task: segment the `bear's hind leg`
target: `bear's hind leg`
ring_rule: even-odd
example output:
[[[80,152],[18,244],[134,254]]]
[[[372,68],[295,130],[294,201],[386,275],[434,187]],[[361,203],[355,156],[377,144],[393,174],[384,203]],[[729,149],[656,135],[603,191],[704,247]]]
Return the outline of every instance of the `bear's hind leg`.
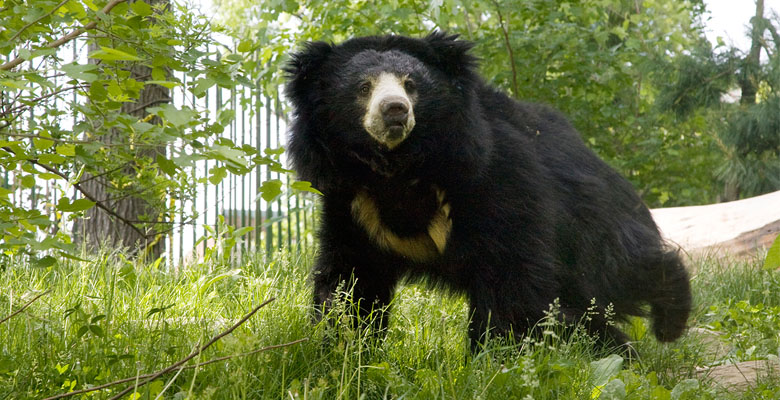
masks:
[[[655,289],[647,300],[650,304],[651,308],[652,327],[654,334],[659,341],[670,342],[680,337],[686,328],[688,318],[692,305],[692,297],[688,273],[685,268],[677,253],[672,251],[667,251],[662,254],[655,266],[656,276],[652,283]]]

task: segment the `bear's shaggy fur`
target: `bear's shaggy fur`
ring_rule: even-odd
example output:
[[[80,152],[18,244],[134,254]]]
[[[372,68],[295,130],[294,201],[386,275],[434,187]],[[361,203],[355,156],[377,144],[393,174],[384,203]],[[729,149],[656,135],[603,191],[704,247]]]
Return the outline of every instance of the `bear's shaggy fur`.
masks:
[[[628,338],[604,319],[603,312],[610,304],[617,318],[647,314],[642,305],[648,304],[655,336],[664,342],[679,338],[686,325],[691,299],[688,275],[676,252],[666,249],[650,214],[630,184],[584,145],[579,135],[561,114],[545,106],[518,102],[483,82],[476,72],[476,59],[468,53],[473,44],[442,33],[434,33],[421,39],[398,36],[361,37],[336,45],[313,41],[293,55],[286,69],[289,79],[285,92],[294,109],[288,149],[298,176],[323,192],[318,258],[313,273],[315,303],[327,308],[341,282],[354,280],[353,297],[361,300],[360,313],[389,304],[400,278],[421,278],[467,295],[470,306],[469,336],[474,346],[486,332],[524,334],[540,320],[557,297],[565,321],[578,321],[594,303],[599,313],[589,322],[589,329],[606,341],[624,345]]]

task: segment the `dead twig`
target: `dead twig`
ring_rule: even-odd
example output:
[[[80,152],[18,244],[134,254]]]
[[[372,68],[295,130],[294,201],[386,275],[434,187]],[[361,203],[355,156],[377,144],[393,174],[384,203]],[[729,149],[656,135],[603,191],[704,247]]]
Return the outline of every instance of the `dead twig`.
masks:
[[[494,0],[493,2],[495,6],[497,15],[499,19],[499,23],[504,37],[505,45],[507,49],[510,60],[510,64],[512,72],[512,79],[513,93],[515,98],[520,97],[519,88],[517,80],[517,73],[515,59],[513,49],[510,42],[508,24],[505,23],[500,7],[499,2]]]
[[[232,355],[220,357],[196,364],[177,367],[178,370],[199,368],[214,363],[224,361],[229,359],[242,357],[279,348],[288,347],[303,342],[308,341],[308,338],[303,338],[287,343],[268,346],[248,352]],[[120,384],[138,380],[146,379],[153,376],[154,372],[149,374],[146,374],[122,379],[97,386],[61,394],[43,399],[44,400],[54,400],[103,389]]]
[[[272,298],[260,304],[247,314],[240,320],[228,329],[216,336],[212,338],[209,342],[193,351],[191,354],[170,366],[153,374],[147,378],[139,379],[139,383],[127,387],[127,388],[111,398],[111,400],[116,400],[159,377],[164,374],[170,372],[179,368],[188,361],[200,354],[214,343],[223,337],[229,334],[239,326],[241,325],[257,312],[261,308],[275,300],[275,298]]]
[[[51,288],[39,294],[29,301],[23,306],[18,310],[11,314],[1,320],[0,319],[0,324],[4,323],[8,320],[24,311],[24,310],[41,297],[51,292]]]

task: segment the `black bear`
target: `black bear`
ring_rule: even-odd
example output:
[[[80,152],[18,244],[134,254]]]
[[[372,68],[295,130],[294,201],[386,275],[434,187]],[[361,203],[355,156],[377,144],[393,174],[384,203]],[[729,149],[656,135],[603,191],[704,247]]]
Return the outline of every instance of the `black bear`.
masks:
[[[469,53],[472,43],[438,31],[420,39],[393,35],[355,38],[338,45],[312,41],[290,58],[285,94],[294,107],[287,148],[298,176],[323,192],[318,256],[313,274],[315,304],[326,310],[341,282],[353,280],[353,297],[360,300],[359,314],[388,305],[400,278],[419,278],[467,295],[470,307],[469,337],[475,346],[486,332],[524,334],[538,322],[557,298],[564,321],[577,321],[595,305],[598,313],[587,326],[604,341],[624,345],[629,339],[602,316],[610,304],[617,319],[647,313],[647,304],[657,339],[671,342],[684,332],[691,304],[689,277],[676,252],[666,248],[649,212],[630,184],[585,146],[578,133],[561,114],[545,106],[518,102],[485,83],[476,73],[477,59]]]

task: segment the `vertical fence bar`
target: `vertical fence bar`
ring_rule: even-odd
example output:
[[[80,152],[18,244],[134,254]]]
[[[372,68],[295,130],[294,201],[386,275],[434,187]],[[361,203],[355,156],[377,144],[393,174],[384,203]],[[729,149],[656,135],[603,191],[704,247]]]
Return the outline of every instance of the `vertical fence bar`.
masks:
[[[248,214],[246,200],[246,174],[241,175],[241,227],[248,227]],[[241,100],[239,103],[241,106],[241,130],[240,128],[241,136],[241,144],[242,146],[246,144],[246,111],[245,107],[246,103],[246,95],[245,97],[246,89],[241,86]],[[242,240],[241,250],[243,255],[248,252],[247,243],[248,233]]]
[[[277,206],[277,215],[278,219],[277,226],[277,249],[281,249],[283,246],[283,222],[284,220],[283,216],[281,196],[276,200]],[[275,96],[274,107],[275,130],[276,142],[276,148],[281,148],[280,121],[279,114],[278,91]],[[282,173],[278,172],[277,177],[281,182]]]
[[[261,239],[262,217],[261,197],[259,195],[259,190],[261,186],[261,182],[262,178],[261,173],[261,166],[257,164],[255,171],[255,186],[256,188],[254,192],[255,198],[255,240],[255,249],[258,253],[261,249]],[[262,133],[261,128],[261,116],[262,112],[261,107],[261,94],[260,89],[261,85],[258,80],[257,87],[257,91],[254,97],[255,125],[255,145],[259,150],[261,147],[261,137]]]
[[[273,211],[272,202],[266,202],[266,219],[265,223],[266,227],[266,234],[265,238],[266,242],[266,254],[270,256],[273,250],[273,224],[271,223],[273,218]],[[271,138],[271,116],[270,99],[266,94],[264,107],[266,112],[266,146],[270,148]],[[272,172],[270,168],[266,167],[266,181],[270,181],[272,176]]]

